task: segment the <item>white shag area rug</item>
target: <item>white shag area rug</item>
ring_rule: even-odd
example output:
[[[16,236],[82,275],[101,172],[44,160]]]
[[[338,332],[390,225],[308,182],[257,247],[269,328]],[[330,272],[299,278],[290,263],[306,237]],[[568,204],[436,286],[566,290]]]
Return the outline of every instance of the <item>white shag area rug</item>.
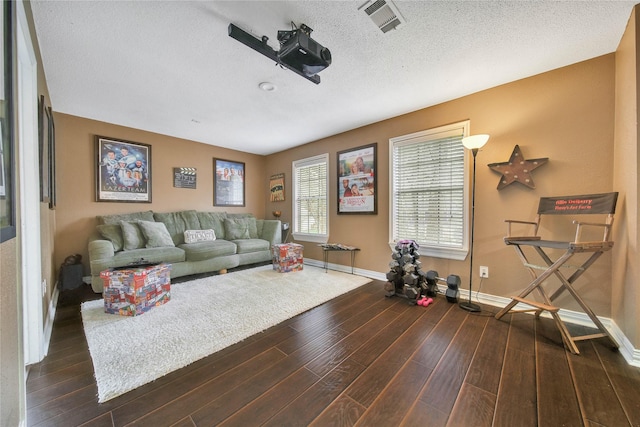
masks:
[[[167,304],[153,308],[142,315],[130,317],[104,313],[103,299],[83,303],[81,309],[85,333],[93,363],[100,404],[216,352],[371,281],[365,277],[338,272],[305,265],[302,271],[283,273],[275,272],[271,265],[171,285],[171,299]]]

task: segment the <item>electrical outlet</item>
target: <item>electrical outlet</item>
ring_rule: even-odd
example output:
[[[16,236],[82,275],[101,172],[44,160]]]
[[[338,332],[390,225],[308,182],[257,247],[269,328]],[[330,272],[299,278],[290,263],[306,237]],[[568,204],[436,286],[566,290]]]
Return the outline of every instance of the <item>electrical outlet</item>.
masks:
[[[480,266],[479,269],[479,274],[481,278],[489,278],[489,270],[488,266]]]
[[[46,279],[43,279],[42,284],[42,296],[44,297],[46,295],[47,289],[47,283]]]

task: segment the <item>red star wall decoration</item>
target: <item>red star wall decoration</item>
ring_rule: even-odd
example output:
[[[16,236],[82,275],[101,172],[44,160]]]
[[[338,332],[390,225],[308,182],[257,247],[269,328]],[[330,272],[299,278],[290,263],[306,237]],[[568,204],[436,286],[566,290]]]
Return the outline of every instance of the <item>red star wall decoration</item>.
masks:
[[[531,172],[548,161],[548,158],[542,158],[525,160],[518,145],[515,145],[514,149],[508,162],[494,163],[487,165],[493,170],[503,175],[498,184],[497,189],[500,190],[514,182],[518,182],[530,188],[535,188]]]

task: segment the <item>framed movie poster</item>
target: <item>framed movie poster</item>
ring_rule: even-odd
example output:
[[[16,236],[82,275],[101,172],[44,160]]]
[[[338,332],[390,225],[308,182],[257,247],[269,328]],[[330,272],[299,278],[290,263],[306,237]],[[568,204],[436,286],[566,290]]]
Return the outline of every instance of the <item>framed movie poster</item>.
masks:
[[[377,214],[377,201],[376,197],[377,185],[375,174],[376,166],[377,143],[337,152],[338,178],[337,180],[338,184],[337,192],[338,202],[338,214]]]
[[[213,158],[214,176],[214,206],[228,206],[245,207],[245,163]]]
[[[50,187],[49,180],[50,176],[49,165],[49,132],[50,128],[49,124],[49,120],[43,94],[38,99],[38,115],[39,137],[39,156],[40,178],[40,201],[48,203],[50,195]]]
[[[285,201],[284,184],[284,173],[280,173],[270,177],[270,201],[272,202],[281,201]]]
[[[48,119],[48,140],[44,143],[48,145],[48,159],[47,157],[49,178],[48,177],[49,193],[49,209],[56,209],[57,197],[56,174],[56,166],[55,155],[56,151],[55,138],[55,124],[54,122],[52,109],[50,106],[46,108],[46,115]]]
[[[96,136],[96,201],[103,202],[135,202],[148,203],[152,202],[151,193],[152,188],[151,149],[150,145],[104,137]]]

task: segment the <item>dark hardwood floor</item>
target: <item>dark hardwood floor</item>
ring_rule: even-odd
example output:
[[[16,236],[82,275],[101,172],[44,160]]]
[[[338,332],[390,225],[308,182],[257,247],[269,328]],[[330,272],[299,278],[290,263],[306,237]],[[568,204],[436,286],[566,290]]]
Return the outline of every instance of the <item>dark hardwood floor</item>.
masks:
[[[578,343],[582,355],[574,356],[564,350],[560,336],[551,321],[524,314],[508,315],[499,321],[491,317],[498,309],[486,306],[481,314],[470,314],[440,296],[428,307],[409,305],[406,299],[384,297],[383,282],[375,281],[235,345],[108,402],[98,404],[92,364],[82,327],[79,302],[98,297],[86,287],[63,293],[59,301],[49,352],[44,361],[31,367],[27,382],[28,426],[218,426],[344,426],[349,425],[380,426],[640,426],[640,369],[630,366],[601,339]]]

